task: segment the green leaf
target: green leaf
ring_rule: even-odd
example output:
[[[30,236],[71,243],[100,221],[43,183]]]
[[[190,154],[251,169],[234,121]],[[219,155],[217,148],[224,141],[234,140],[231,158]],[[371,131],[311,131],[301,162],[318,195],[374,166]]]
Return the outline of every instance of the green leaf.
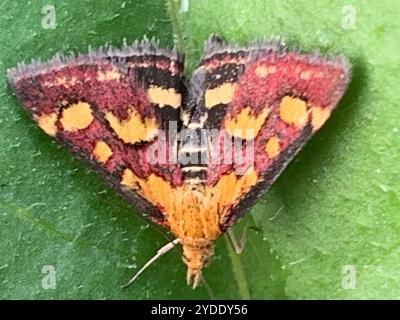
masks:
[[[312,5],[309,1],[221,0],[169,1],[88,1],[61,1],[7,2],[0,5],[0,39],[3,44],[0,56],[0,232],[0,298],[74,299],[79,298],[111,299],[212,298],[291,298],[399,298],[400,278],[397,268],[400,262],[399,238],[400,180],[398,167],[400,103],[399,79],[400,25],[397,15],[399,3],[387,0],[379,2],[351,1],[322,1]],[[236,257],[225,238],[218,241],[214,261],[205,271],[206,286],[193,290],[185,285],[185,268],[177,251],[172,251],[155,263],[129,288],[123,290],[119,287],[170,238],[164,231],[140,219],[134,210],[105,186],[101,180],[39,130],[22,110],[5,81],[6,69],[31,58],[47,59],[57,52],[86,52],[88,46],[97,47],[108,42],[120,47],[125,37],[128,43],[145,35],[158,37],[162,46],[172,47],[174,41],[187,55],[188,72],[194,68],[201,54],[203,41],[214,31],[231,41],[245,42],[280,35],[289,46],[306,51],[316,49],[328,54],[341,53],[349,57],[353,65],[353,80],[346,95],[329,121],[294,160],[272,188],[234,230],[238,237],[246,223],[250,226],[247,243],[242,255]],[[43,5],[56,6],[56,29],[42,29]],[[47,265],[54,266],[56,273],[56,289],[42,288],[43,269]],[[355,289],[346,289],[347,270],[356,270]],[[355,13],[354,30],[350,18]]]

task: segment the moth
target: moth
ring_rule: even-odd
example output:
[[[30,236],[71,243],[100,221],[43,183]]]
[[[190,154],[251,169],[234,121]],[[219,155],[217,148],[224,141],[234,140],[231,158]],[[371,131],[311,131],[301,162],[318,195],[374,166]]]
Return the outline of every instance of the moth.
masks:
[[[260,196],[269,188],[289,162],[311,137],[326,121],[344,93],[350,80],[350,64],[343,56],[327,58],[316,53],[306,54],[288,50],[278,41],[258,42],[245,47],[230,45],[213,35],[206,41],[202,60],[187,82],[184,77],[183,55],[174,50],[160,49],[155,41],[144,40],[119,49],[108,47],[71,57],[57,56],[45,63],[20,64],[15,68],[8,71],[9,82],[26,110],[46,133],[68,148],[71,153],[85,162],[99,174],[105,182],[125,198],[149,220],[169,230],[177,239],[167,249],[178,243],[183,246],[183,260],[187,267],[187,282],[195,287],[200,283],[203,268],[212,256],[215,241],[246,213]]]

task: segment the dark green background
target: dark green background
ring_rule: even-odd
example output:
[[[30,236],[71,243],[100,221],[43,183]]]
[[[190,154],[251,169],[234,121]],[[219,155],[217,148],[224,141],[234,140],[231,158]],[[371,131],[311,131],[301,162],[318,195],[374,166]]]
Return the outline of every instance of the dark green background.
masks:
[[[0,298],[93,298],[97,299],[198,298],[291,298],[400,298],[400,292],[400,208],[399,141],[400,121],[400,35],[399,2],[392,0],[378,1],[351,0],[356,16],[354,29],[343,28],[348,1],[319,1],[315,4],[305,0],[276,1],[254,0],[195,0],[182,7],[179,1],[147,0],[143,1],[70,0],[66,1],[3,1],[0,8]],[[145,35],[160,38],[161,46],[171,47],[174,43],[187,54],[187,68],[192,70],[200,56],[203,42],[211,32],[218,32],[228,40],[242,43],[280,35],[290,47],[308,51],[316,48],[326,54],[341,53],[349,57],[354,66],[354,77],[348,91],[330,120],[297,157],[266,196],[262,198],[245,220],[257,230],[250,230],[246,248],[240,257],[235,256],[224,238],[218,241],[214,262],[204,271],[208,286],[193,290],[185,285],[185,268],[177,252],[171,252],[156,263],[128,289],[121,291],[120,286],[167,241],[163,232],[137,217],[134,210],[112,192],[92,173],[38,129],[23,111],[5,81],[6,69],[33,58],[47,59],[58,52],[86,52],[89,45],[95,48],[108,42],[120,47],[125,37],[128,43]],[[57,26],[54,31],[41,28],[42,7],[48,4],[55,5]],[[56,269],[57,289],[44,290],[41,285],[43,265],[53,265]],[[344,289],[342,269],[349,264],[356,270],[356,289]],[[234,229],[238,233],[246,221]]]

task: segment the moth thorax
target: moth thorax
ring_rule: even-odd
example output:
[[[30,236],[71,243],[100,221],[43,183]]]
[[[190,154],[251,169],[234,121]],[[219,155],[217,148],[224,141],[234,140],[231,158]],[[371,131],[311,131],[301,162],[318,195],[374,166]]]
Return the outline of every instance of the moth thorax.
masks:
[[[194,184],[203,183],[206,179],[206,172],[208,160],[208,147],[206,131],[201,128],[186,128],[180,133],[181,143],[179,150],[179,162],[184,173],[185,180],[189,183]]]

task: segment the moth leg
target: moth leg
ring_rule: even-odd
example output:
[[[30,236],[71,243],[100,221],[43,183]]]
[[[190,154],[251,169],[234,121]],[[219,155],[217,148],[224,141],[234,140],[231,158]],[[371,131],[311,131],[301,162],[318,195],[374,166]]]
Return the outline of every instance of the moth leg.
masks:
[[[240,255],[244,248],[247,238],[247,231],[250,225],[246,224],[243,231],[239,241],[236,240],[236,237],[232,229],[228,229],[227,231],[227,235],[229,240],[231,244],[233,249],[237,255]]]
[[[158,250],[156,254],[149,260],[146,263],[141,269],[137,271],[134,275],[129,281],[129,282],[124,285],[122,285],[122,289],[127,287],[131,284],[153,263],[162,256],[168,252],[181,242],[181,240],[177,238],[172,241],[168,243]]]

